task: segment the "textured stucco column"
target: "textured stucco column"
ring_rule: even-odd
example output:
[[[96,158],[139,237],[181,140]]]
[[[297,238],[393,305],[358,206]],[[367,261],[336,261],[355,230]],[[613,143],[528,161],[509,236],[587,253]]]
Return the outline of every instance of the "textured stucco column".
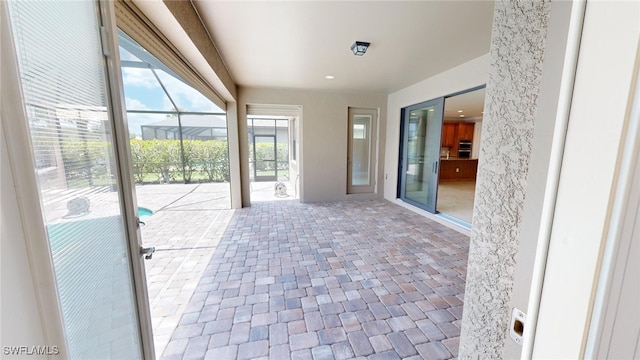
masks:
[[[542,75],[542,67],[550,9],[550,1],[496,1],[490,55],[489,79],[487,85],[480,154],[467,278],[459,355],[460,359],[481,358],[502,359],[510,316],[509,301],[512,294],[515,262],[517,258],[518,241],[526,190],[528,170],[534,132],[537,101]]]

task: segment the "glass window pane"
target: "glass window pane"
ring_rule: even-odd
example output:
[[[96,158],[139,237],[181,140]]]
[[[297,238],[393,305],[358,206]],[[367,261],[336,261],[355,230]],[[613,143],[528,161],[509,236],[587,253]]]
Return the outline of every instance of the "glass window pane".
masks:
[[[255,147],[255,181],[277,181],[277,150],[276,135],[254,135]]]
[[[361,124],[354,124],[353,127],[353,138],[356,139],[365,139],[366,137],[366,130],[365,125]]]
[[[277,120],[276,122],[277,126],[276,130],[277,148],[277,159],[276,166],[278,170],[278,181],[285,181],[289,180],[289,153],[288,120]]]
[[[65,334],[69,347],[69,359],[141,358],[140,339],[127,239],[121,206],[110,118],[107,107],[107,96],[97,3],[92,1],[51,2],[45,1],[10,1],[9,6],[19,64],[19,73],[31,136],[42,209],[55,272],[56,286],[60,302]]]
[[[291,145],[292,149],[291,150],[292,160],[296,161],[297,159],[297,127],[296,122],[297,124],[297,119],[294,119],[291,121],[290,136],[292,140]]]
[[[355,115],[353,119],[353,126],[352,155],[352,185],[360,186],[363,185],[370,185],[370,172],[371,144],[370,140],[366,135],[371,124],[371,116]]]
[[[435,212],[435,204],[438,180],[438,165],[441,141],[442,125],[442,117],[441,110],[442,100],[435,100],[430,104],[410,111],[405,114],[405,146],[403,151],[406,155],[403,166],[404,185],[403,198],[414,202],[431,212]]]
[[[250,180],[251,182],[255,181],[254,175],[255,171],[255,164],[254,141],[254,134],[252,124],[252,119],[248,119],[248,133],[249,155],[249,172]]]

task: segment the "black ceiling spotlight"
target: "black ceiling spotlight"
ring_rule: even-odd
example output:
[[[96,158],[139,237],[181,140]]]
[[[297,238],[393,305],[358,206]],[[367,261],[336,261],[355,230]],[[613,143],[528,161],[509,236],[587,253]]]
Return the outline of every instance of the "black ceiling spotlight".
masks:
[[[351,46],[351,49],[354,54],[354,55],[361,56],[365,54],[370,44],[369,42],[357,41]]]

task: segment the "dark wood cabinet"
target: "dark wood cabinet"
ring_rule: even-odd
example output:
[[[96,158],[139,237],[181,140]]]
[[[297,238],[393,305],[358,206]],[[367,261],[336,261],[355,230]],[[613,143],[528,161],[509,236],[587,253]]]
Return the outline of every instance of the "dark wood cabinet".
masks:
[[[474,123],[459,123],[458,126],[458,135],[457,137],[458,141],[463,140],[467,141],[471,141],[473,140],[474,130]]]
[[[453,147],[456,143],[456,136],[457,124],[455,123],[444,123],[443,125],[442,140],[442,147]]]
[[[457,154],[458,147],[459,141],[464,140],[469,141],[473,141],[474,127],[474,123],[455,122],[455,123],[443,123],[442,133],[441,146],[450,148],[451,154]]]
[[[478,160],[476,159],[449,159],[451,160],[441,159],[440,164],[439,181],[451,181],[474,180],[476,179]]]

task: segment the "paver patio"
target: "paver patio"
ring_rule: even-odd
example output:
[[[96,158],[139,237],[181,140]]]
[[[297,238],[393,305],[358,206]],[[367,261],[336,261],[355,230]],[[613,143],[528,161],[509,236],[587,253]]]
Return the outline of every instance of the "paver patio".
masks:
[[[139,206],[151,209],[154,213],[152,217],[143,220],[147,224],[141,227],[143,245],[156,247],[156,252],[151,260],[145,261],[147,280],[156,354],[160,357],[186,309],[189,302],[233,212],[229,207],[229,184],[169,184],[136,186],[136,192]]]
[[[163,352],[180,320],[197,285],[233,213],[230,209],[229,183],[210,183],[206,184],[169,184],[137,185],[136,192],[139,206],[151,209],[155,213],[152,217],[144,220],[145,224],[141,229],[144,246],[156,246],[156,252],[151,260],[145,262],[156,353],[160,356]],[[252,197],[262,201],[271,200],[284,200],[288,198],[274,196],[274,183],[256,183],[251,190]],[[286,183],[291,199],[295,194],[294,184]]]
[[[178,227],[197,223],[200,229],[182,237],[176,235],[169,246],[173,251],[159,251],[148,264],[149,289],[155,302],[154,327],[157,355],[164,359],[240,359],[261,358],[284,359],[343,359],[356,357],[374,359],[423,358],[445,359],[455,357],[457,352],[469,239],[463,235],[388,202],[370,201],[301,204],[295,201],[257,202],[250,208],[235,210],[203,210],[196,220],[193,215],[178,219]],[[169,223],[168,211],[165,218],[153,218],[148,222]],[[151,279],[167,273],[173,274],[155,284]],[[178,260],[173,257],[186,251],[191,253]],[[183,241],[192,242],[186,248],[180,245]]]

